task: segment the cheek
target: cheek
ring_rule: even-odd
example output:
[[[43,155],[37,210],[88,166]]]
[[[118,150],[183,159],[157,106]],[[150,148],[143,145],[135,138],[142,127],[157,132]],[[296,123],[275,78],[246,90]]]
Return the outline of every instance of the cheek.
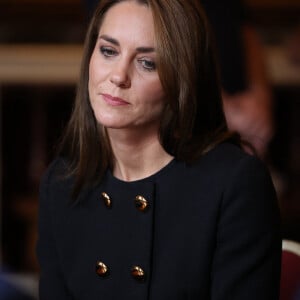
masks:
[[[97,92],[99,79],[98,80],[99,76],[97,73],[97,69],[95,66],[95,65],[91,59],[89,67],[89,72],[88,87],[88,91],[91,107],[92,105],[93,111],[95,108],[95,104],[97,96]]]
[[[152,98],[149,99],[152,104],[163,105],[165,101],[165,94],[159,80],[158,80],[154,82],[147,87],[146,95],[148,95]]]
[[[137,81],[136,82],[135,87],[139,90],[139,94],[140,94],[147,98],[152,98],[154,102],[155,100],[153,99],[157,99],[164,98],[164,93],[158,74],[154,74],[150,77],[139,77]]]
[[[103,78],[103,72],[104,70],[103,65],[100,58],[98,54],[94,51],[91,57],[89,65],[89,82],[91,86],[91,87]]]
[[[93,56],[90,61],[89,68],[89,87],[92,86],[93,82],[95,82],[95,80],[97,77],[97,75],[95,65],[95,61],[94,63]]]
[[[94,75],[93,68],[90,62],[89,69],[89,73],[88,77],[89,75],[88,82],[88,91],[91,97],[92,93],[93,85]]]

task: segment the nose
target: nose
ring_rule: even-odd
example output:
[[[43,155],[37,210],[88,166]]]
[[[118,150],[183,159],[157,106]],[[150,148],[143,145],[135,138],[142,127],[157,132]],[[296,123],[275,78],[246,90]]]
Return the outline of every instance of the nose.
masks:
[[[126,62],[121,60],[117,62],[116,62],[113,68],[110,76],[110,80],[111,82],[119,87],[124,88],[128,88],[131,86],[131,82],[129,74],[129,64]]]

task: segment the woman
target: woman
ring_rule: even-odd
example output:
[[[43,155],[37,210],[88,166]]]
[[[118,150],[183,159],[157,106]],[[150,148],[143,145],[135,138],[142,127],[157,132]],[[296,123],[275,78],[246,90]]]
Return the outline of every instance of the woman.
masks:
[[[123,1],[105,0],[99,3],[87,33],[75,108],[61,145],[60,156],[49,168],[41,184],[38,255],[41,266],[40,299],[173,299],[276,299],[278,295],[280,248],[278,213],[274,191],[266,170],[256,158],[248,156],[237,146],[232,143],[233,137],[226,128],[210,38],[205,17],[196,0],[127,0]]]

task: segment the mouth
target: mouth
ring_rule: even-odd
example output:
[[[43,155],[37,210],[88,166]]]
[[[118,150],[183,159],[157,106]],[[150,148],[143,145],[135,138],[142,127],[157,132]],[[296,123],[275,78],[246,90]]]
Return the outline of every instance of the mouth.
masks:
[[[106,103],[112,106],[120,106],[129,105],[130,103],[121,98],[117,97],[114,97],[108,94],[101,94],[103,98]]]

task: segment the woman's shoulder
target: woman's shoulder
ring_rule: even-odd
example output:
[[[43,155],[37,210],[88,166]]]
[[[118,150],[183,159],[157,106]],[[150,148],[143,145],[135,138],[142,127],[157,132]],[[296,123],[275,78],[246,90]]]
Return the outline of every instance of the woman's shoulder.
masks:
[[[239,191],[243,193],[248,190],[248,194],[258,194],[267,196],[271,196],[274,200],[276,197],[271,175],[266,164],[260,159],[257,156],[248,154],[238,147],[229,143],[222,143],[213,150],[206,154],[206,158],[204,158],[203,163],[207,165],[215,176],[216,181],[223,185],[224,191],[236,192]],[[256,195],[257,199],[262,197]]]
[[[211,179],[212,181],[217,182],[219,186],[227,186],[231,184],[235,185],[240,183],[245,180],[253,183],[257,185],[258,183],[263,184],[267,183],[269,186],[271,183],[271,177],[268,169],[264,162],[254,155],[247,154],[243,149],[231,143],[221,143],[201,157],[194,167],[198,172],[202,174],[204,173],[206,177]]]
[[[248,154],[240,147],[232,143],[226,142],[221,143],[202,156],[198,164],[205,165],[209,168],[215,169],[215,168],[221,171],[223,169],[228,171],[234,169],[241,164],[246,164],[255,165],[259,168],[265,168],[264,164],[257,156]]]
[[[230,142],[224,142],[219,144],[209,151],[206,155],[208,158],[219,159],[217,160],[222,160],[225,162],[235,162],[240,160],[241,159],[249,158],[253,156],[248,154],[240,147],[240,146]]]
[[[64,158],[59,156],[53,159],[48,166],[43,175],[42,180],[52,180],[61,176],[65,176],[67,174],[69,165],[67,159]]]
[[[72,176],[68,175],[69,166],[68,162],[65,158],[61,157],[56,157],[49,165],[42,177],[40,185],[40,192],[42,193],[46,193],[48,194],[50,190],[52,191],[59,190],[60,192],[63,190],[70,190],[72,185]]]

